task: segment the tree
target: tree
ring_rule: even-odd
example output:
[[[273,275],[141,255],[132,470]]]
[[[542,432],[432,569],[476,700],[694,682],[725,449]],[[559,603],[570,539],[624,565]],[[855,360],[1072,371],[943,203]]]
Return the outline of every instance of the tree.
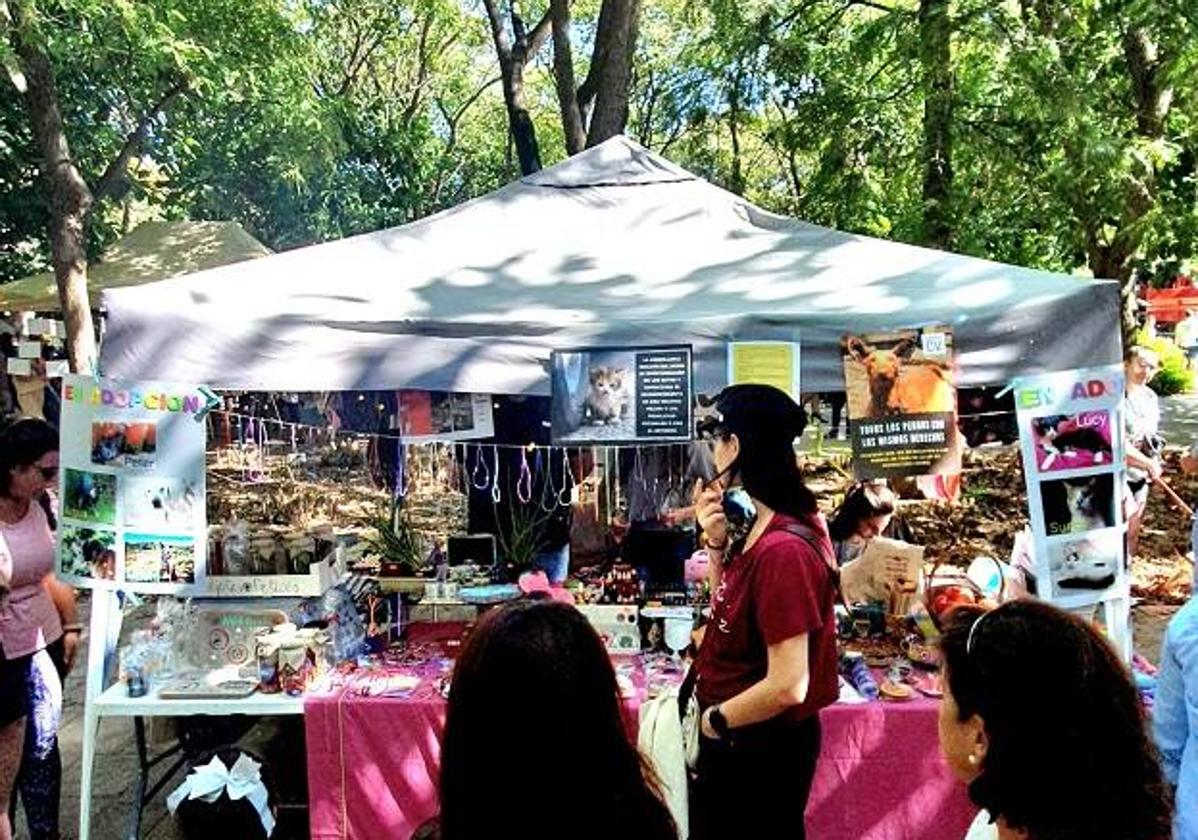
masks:
[[[633,64],[641,2],[637,0],[602,0],[595,29],[593,48],[586,77],[580,84],[577,80],[572,45],[571,0],[550,0],[549,7],[530,33],[512,1],[506,22],[495,0],[484,0],[500,67],[509,119],[509,130],[515,144],[523,174],[531,174],[543,166],[537,130],[526,99],[525,70],[530,60],[535,57],[551,34],[553,46],[553,74],[567,155],[572,155],[622,133],[628,121]]]
[[[164,0],[132,7],[91,0],[62,0],[40,4],[35,0],[3,0],[7,68],[25,103],[30,137],[40,170],[41,196],[47,214],[49,247],[68,333],[67,350],[73,371],[91,372],[96,358],[87,279],[89,227],[102,203],[128,190],[131,164],[158,144],[165,131],[167,113],[185,97],[204,97],[212,90],[252,76],[255,68],[266,62],[289,32],[287,21],[271,3],[226,1],[198,5],[179,0]],[[71,140],[86,134],[82,152]]]
[[[954,226],[951,198],[953,175],[952,162],[953,94],[951,51],[951,30],[949,0],[920,0],[918,16],[920,36],[920,56],[923,74],[924,103],[923,124],[923,151],[925,172],[923,182],[923,244],[946,250],[951,246]]]
[[[551,12],[546,12],[530,33],[518,12],[515,1],[509,2],[509,14],[506,21],[495,0],[483,0],[488,17],[499,65],[505,104],[507,109],[510,135],[516,147],[521,172],[526,175],[540,170],[542,166],[540,148],[537,140],[536,129],[526,98],[525,89],[525,73],[528,63],[540,50],[551,33]]]

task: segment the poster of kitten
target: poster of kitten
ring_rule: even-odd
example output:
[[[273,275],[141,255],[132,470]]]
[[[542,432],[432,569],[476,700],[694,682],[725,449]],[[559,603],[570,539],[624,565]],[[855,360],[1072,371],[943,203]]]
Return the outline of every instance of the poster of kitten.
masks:
[[[1112,465],[1113,458],[1110,411],[1086,411],[1070,415],[1054,415],[1031,418],[1030,423],[1035,449],[1037,469],[1042,473]]]
[[[557,445],[597,445],[686,442],[693,438],[693,404],[692,351],[689,345],[625,348],[584,348],[554,351],[551,358],[551,439]]]
[[[1060,597],[1088,592],[1099,592],[1110,588],[1116,583],[1122,552],[1122,537],[1118,532],[1111,534],[1102,534],[1076,540],[1069,540],[1051,544],[1049,552],[1049,568],[1054,597]]]
[[[1108,473],[1074,478],[1046,481],[1041,483],[1041,496],[1047,535],[1076,534],[1098,529],[1112,527],[1116,524],[1114,475]]]
[[[554,440],[561,442],[614,442],[635,439],[636,361],[634,352],[597,350],[554,354],[554,394],[552,410]]]

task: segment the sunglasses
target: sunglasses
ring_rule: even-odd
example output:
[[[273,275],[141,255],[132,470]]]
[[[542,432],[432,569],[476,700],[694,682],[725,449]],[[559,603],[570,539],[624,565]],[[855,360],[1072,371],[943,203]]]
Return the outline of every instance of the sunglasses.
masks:
[[[726,430],[723,425],[723,417],[718,411],[712,413],[697,420],[695,426],[696,438],[700,440],[709,441],[717,439],[726,436]]]

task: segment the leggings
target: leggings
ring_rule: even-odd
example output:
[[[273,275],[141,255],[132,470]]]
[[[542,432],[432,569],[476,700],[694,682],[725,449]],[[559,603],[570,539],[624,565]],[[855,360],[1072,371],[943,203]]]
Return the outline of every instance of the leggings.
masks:
[[[692,796],[691,837],[695,840],[755,840],[774,837],[801,840],[805,839],[804,812],[814,776],[821,740],[820,722],[817,713],[798,722],[774,720],[734,731],[733,745],[701,738],[698,772]]]
[[[29,712],[26,723],[25,740],[21,764],[16,783],[16,792],[20,797],[25,813],[31,840],[58,840],[62,766],[57,736],[63,705],[63,681],[66,674],[64,640],[60,639],[28,658],[28,696]],[[10,816],[15,830],[16,794],[10,798]]]

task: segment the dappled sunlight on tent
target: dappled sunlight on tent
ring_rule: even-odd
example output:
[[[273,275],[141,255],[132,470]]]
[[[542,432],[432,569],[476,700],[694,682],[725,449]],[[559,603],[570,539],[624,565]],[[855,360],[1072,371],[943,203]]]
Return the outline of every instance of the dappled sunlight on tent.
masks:
[[[950,295],[950,299],[953,305],[965,308],[978,308],[1004,300],[1014,291],[1012,284],[1006,280],[997,279],[993,280],[984,280],[955,288]]]
[[[235,388],[246,383],[279,390],[413,387],[546,394],[545,363],[552,348],[601,344],[689,343],[694,349],[696,386],[717,388],[725,376],[724,342],[731,339],[801,339],[803,388],[827,390],[843,387],[843,373],[837,345],[844,332],[951,322],[960,354],[1016,345],[1024,357],[978,367],[963,362],[960,382],[976,385],[978,376],[1008,378],[1022,368],[1067,367],[1119,360],[1117,284],[1092,282],[831,230],[767,212],[618,137],[506,188],[416,223],[108,294],[109,328],[101,353],[106,372],[122,378],[142,375]]]

